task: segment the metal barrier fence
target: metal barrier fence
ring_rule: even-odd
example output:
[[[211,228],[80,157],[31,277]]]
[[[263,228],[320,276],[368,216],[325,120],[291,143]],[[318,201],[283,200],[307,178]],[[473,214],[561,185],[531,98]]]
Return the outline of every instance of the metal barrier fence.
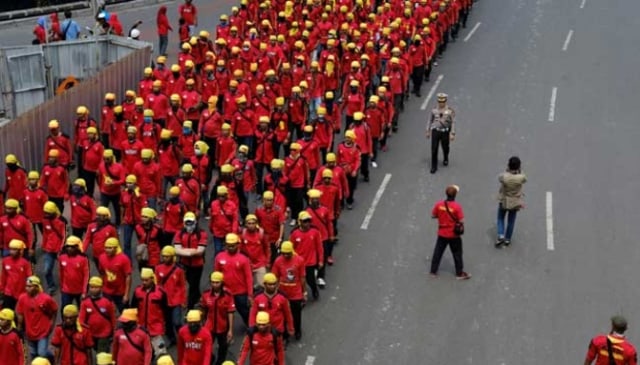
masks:
[[[0,166],[0,176],[4,176],[4,156],[8,153],[16,154],[24,167],[28,170],[32,169],[40,170],[44,162],[44,148],[45,140],[48,134],[48,122],[52,119],[59,120],[62,130],[73,138],[73,123],[77,106],[84,105],[88,107],[92,117],[99,121],[101,109],[105,92],[112,92],[122,97],[127,89],[137,90],[137,83],[145,68],[150,64],[152,50],[150,46],[135,50],[123,58],[111,64],[92,77],[86,79],[74,87],[59,95],[23,113],[11,121],[0,126],[0,154],[3,160]]]

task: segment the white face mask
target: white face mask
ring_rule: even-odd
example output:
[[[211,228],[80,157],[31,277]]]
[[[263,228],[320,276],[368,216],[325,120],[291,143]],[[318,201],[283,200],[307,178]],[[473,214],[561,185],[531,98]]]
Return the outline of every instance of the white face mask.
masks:
[[[202,156],[203,154],[203,152],[201,150],[197,149],[194,151],[196,156]]]

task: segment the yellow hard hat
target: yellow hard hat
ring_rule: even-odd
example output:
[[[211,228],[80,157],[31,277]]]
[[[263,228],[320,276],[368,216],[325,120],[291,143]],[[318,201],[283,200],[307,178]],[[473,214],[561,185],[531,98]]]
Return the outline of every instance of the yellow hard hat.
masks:
[[[154,111],[151,109],[145,109],[143,113],[144,118],[145,117],[149,117],[153,118],[154,116]]]
[[[210,281],[213,282],[223,282],[224,277],[223,273],[218,271],[215,271],[211,273],[210,277]]]
[[[198,310],[189,310],[187,313],[186,318],[186,322],[200,322],[201,320],[201,312]]]
[[[53,158],[59,157],[59,150],[55,149],[53,149],[49,151],[48,156],[49,157],[55,157]]]
[[[146,267],[145,267],[141,269],[140,274],[141,279],[151,279],[155,278],[155,275],[153,269]]]
[[[107,248],[113,248],[120,247],[120,243],[118,239],[118,238],[113,237],[106,239],[104,246]]]
[[[349,139],[354,140],[356,139],[356,135],[354,131],[352,130],[347,130],[345,134],[345,137]]]
[[[96,210],[96,214],[99,215],[109,216],[110,218],[111,214],[109,208],[108,208],[104,206],[98,206]]]
[[[135,106],[143,106],[144,104],[144,99],[141,97],[136,97],[134,102],[135,104]]]
[[[15,209],[19,208],[19,204],[18,200],[14,199],[8,199],[5,203],[5,207],[8,208]]]
[[[162,129],[161,132],[160,137],[165,140],[170,139],[172,134],[172,130],[166,129]]]
[[[264,325],[269,324],[270,320],[269,312],[261,311],[257,313],[256,318],[256,324]]]
[[[263,282],[265,284],[276,284],[278,280],[275,274],[271,273],[268,273],[264,275]]]
[[[291,241],[285,241],[281,244],[280,248],[280,252],[283,253],[292,253],[294,252],[293,245]]]
[[[246,145],[241,145],[238,149],[239,152],[242,153],[247,154],[249,151],[249,147]]]
[[[245,218],[245,222],[250,222],[248,221],[256,222],[259,220],[255,214],[248,214]]]
[[[141,211],[141,216],[144,217],[152,219],[155,219],[157,215],[157,212],[153,209],[148,207],[144,207]]]
[[[96,365],[113,365],[114,361],[112,355],[109,353],[101,352],[96,355]]]
[[[63,316],[68,317],[73,317],[78,316],[78,308],[76,305],[72,304],[67,304],[69,305],[64,306],[63,311]]]
[[[83,106],[78,106],[76,110],[76,114],[79,115],[84,115],[88,114],[88,110],[87,107]]]
[[[305,125],[303,129],[303,131],[309,133],[313,132],[314,129],[312,125]]]
[[[230,164],[223,164],[220,169],[221,173],[233,173],[234,169],[232,165]]]
[[[180,193],[180,187],[178,186],[172,186],[169,190],[169,194],[174,196],[178,196]]]
[[[90,127],[88,127],[86,131],[87,134],[96,135],[97,133],[97,128],[92,126]]]
[[[90,278],[88,283],[90,287],[91,286],[97,287],[101,287],[103,286],[103,282],[102,278],[98,276],[95,276]]]
[[[310,189],[307,193],[308,197],[312,199],[317,199],[321,197],[322,193],[320,190],[316,189]]]
[[[331,152],[326,154],[326,161],[329,162],[336,162],[336,157],[335,153]]]
[[[293,150],[299,151],[302,148],[300,144],[296,142],[294,142],[290,144],[290,149]]]
[[[264,192],[262,198],[263,196],[263,200],[272,200],[274,199],[274,195],[272,191],[268,191],[268,190]]]
[[[322,173],[322,178],[333,178],[333,173],[331,169],[325,168]]]
[[[54,119],[49,122],[48,127],[50,129],[55,129],[59,128],[59,121]]]
[[[40,175],[38,171],[30,171],[28,174],[28,180],[38,180],[40,177]]]
[[[44,213],[51,214],[55,214],[58,212],[58,208],[56,204],[55,203],[51,201],[48,201],[44,204],[43,209]]]
[[[186,212],[183,218],[183,222],[191,221],[195,221],[196,220],[196,216],[194,212]]]
[[[105,149],[103,152],[103,158],[112,158],[114,157],[114,153],[112,149]]]
[[[16,164],[18,163],[18,159],[17,159],[16,155],[12,154],[7,154],[5,158],[5,163],[10,164]]]
[[[131,174],[128,174],[125,179],[125,183],[129,184],[133,184],[137,183],[137,177],[135,175]]]
[[[161,256],[174,256],[176,255],[176,251],[174,247],[170,245],[166,245],[168,246],[163,247],[161,251]]]
[[[190,164],[184,164],[182,167],[182,172],[185,173],[189,173],[193,172],[193,166]]]
[[[149,158],[153,158],[153,150],[151,149],[145,148],[147,149],[142,149],[141,154],[141,158],[145,159]]]
[[[31,365],[51,365],[50,361],[47,358],[43,357],[37,357],[32,360]]]
[[[299,221],[303,221],[312,219],[312,216],[306,211],[301,211],[298,215],[298,219]]]
[[[364,116],[364,113],[360,112],[355,112],[353,115],[353,117],[355,121],[359,121],[363,120]]]
[[[25,245],[24,241],[17,239],[12,239],[9,243],[9,247],[10,249],[21,250],[26,248],[26,243]]]
[[[225,237],[225,243],[228,244],[237,244],[239,241],[239,237],[237,234],[233,233],[228,233]]]
[[[79,237],[72,235],[68,237],[67,238],[65,244],[67,246],[74,246],[79,247],[82,243],[82,241]]]

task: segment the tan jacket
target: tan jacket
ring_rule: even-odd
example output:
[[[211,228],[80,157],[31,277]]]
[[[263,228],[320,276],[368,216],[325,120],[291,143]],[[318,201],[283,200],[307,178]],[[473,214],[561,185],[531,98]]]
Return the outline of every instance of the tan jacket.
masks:
[[[522,188],[527,179],[523,173],[514,173],[507,171],[499,175],[498,179],[500,183],[500,187],[498,195],[498,199],[504,209],[511,210],[518,209],[524,205]]]

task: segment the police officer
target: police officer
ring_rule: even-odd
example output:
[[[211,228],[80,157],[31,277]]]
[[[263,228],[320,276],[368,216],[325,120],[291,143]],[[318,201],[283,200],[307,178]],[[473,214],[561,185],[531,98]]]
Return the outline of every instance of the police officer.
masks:
[[[438,149],[440,144],[442,145],[443,155],[443,165],[448,167],[449,159],[449,142],[454,140],[455,136],[455,111],[447,105],[447,101],[448,95],[444,93],[438,93],[437,98],[438,106],[432,109],[430,118],[427,125],[426,132],[426,138],[432,137],[431,148],[431,168],[430,172],[433,174],[437,171],[438,153]]]

